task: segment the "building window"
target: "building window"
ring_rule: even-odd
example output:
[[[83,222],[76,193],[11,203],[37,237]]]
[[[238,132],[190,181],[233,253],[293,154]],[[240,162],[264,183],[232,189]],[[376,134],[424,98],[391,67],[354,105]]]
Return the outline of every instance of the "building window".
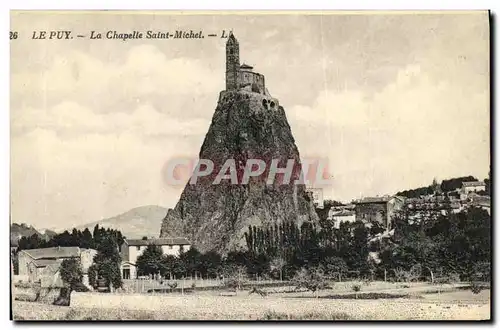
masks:
[[[136,246],[137,251],[140,251],[140,246]]]
[[[171,245],[168,246],[170,250],[171,249],[174,247]]]

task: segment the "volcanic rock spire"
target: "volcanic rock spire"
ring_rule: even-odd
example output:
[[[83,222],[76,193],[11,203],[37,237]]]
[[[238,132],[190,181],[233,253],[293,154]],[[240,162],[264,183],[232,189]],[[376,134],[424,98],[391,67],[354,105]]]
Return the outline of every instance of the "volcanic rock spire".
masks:
[[[253,71],[253,66],[239,64],[239,45],[235,37],[231,33],[226,44],[226,90],[220,93],[218,103],[209,128],[199,154],[199,159],[214,165],[210,175],[201,176],[187,183],[175,208],[169,210],[162,224],[160,237],[177,236],[186,236],[201,252],[213,250],[224,253],[236,248],[245,246],[244,234],[249,225],[259,226],[287,222],[301,223],[319,221],[312,202],[303,184],[295,183],[300,177],[301,163],[299,153],[284,111],[277,100],[270,95],[265,86],[264,76]],[[256,171],[255,162],[265,164],[262,174],[245,178],[245,168]],[[269,179],[273,162],[281,169],[288,168],[287,173],[279,173]],[[226,174],[221,180],[221,174]]]

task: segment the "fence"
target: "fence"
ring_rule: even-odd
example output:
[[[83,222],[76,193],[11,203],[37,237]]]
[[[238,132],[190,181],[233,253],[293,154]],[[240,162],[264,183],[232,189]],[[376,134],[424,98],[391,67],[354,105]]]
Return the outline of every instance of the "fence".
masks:
[[[129,280],[123,280],[123,287],[126,292],[131,293],[146,293],[169,292],[173,291],[182,293],[192,291],[194,290],[199,291],[222,289],[224,285],[224,280],[219,279],[187,278],[186,279],[168,280],[141,279]],[[254,286],[259,287],[288,285],[287,281],[266,280],[258,278],[260,279],[250,280],[243,286],[247,287]]]

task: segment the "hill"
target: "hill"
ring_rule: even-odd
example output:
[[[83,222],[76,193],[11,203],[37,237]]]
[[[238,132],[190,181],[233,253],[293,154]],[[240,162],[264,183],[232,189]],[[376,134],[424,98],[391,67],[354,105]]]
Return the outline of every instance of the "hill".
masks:
[[[158,237],[162,221],[167,213],[167,209],[160,206],[152,205],[148,205],[135,208],[116,216],[110,218],[104,219],[76,227],[76,229],[83,230],[88,227],[91,232],[97,223],[101,227],[120,230],[123,235],[128,238],[140,238],[144,236],[153,237]]]
[[[214,250],[222,254],[246,245],[244,235],[249,226],[267,226],[287,222],[295,223],[299,225],[305,222],[318,222],[319,218],[303,184],[295,184],[301,167],[300,156],[283,108],[273,98],[268,95],[241,90],[235,91],[222,91],[210,126],[200,150],[199,158],[212,161],[215,170],[209,175],[201,177],[193,184],[187,183],[175,208],[168,211],[161,228],[161,237],[178,236],[185,236],[202,252]],[[290,179],[282,184],[278,179],[269,184],[265,181],[270,171],[269,166],[274,161],[278,161],[281,167],[291,160],[294,167],[291,171]],[[243,178],[244,172],[243,164],[256,159],[260,160],[266,165],[263,174],[251,178],[246,184],[237,178]],[[223,180],[219,183],[214,183],[219,172],[229,160],[241,165],[233,170],[236,180]]]
[[[29,225],[23,223],[23,224],[12,223],[10,227],[10,239],[11,243],[17,243],[18,240],[23,236],[31,236],[34,234],[41,236],[41,233],[39,232],[33,227]]]
[[[23,223],[22,224],[12,223],[10,229],[10,239],[11,243],[17,243],[22,236],[28,237],[34,235],[32,234],[37,234],[41,239],[48,240],[54,236],[57,233],[47,229],[43,230],[38,230],[34,227],[30,225]]]
[[[463,176],[465,177],[460,177],[443,180],[438,186],[442,192],[451,192],[457,189],[461,188],[463,182],[477,181],[478,179],[473,176]],[[428,185],[430,186],[416,188],[402,191],[398,192],[396,195],[403,196],[409,198],[417,198],[424,195],[429,195],[434,193],[435,187],[432,185]]]

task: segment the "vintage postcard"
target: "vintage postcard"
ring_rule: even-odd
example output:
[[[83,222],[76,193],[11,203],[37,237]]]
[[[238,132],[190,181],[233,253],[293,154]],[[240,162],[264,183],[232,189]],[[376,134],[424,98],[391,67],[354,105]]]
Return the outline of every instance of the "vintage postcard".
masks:
[[[10,163],[11,316],[13,320],[409,320],[490,320],[491,290],[490,16],[488,11],[355,12],[245,11],[219,12],[134,11],[12,11],[10,31]]]

